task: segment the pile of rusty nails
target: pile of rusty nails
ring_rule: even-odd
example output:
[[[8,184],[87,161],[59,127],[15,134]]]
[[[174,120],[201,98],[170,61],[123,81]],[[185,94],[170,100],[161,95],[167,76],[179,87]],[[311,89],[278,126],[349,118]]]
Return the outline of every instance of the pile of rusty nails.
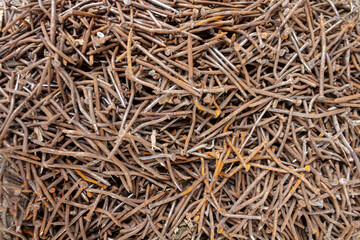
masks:
[[[28,1],[5,1],[0,9],[0,204],[0,235],[2,239],[282,239],[358,239],[360,235],[360,127],[360,36],[359,1],[331,0],[256,0],[252,1],[214,0],[32,0]]]

